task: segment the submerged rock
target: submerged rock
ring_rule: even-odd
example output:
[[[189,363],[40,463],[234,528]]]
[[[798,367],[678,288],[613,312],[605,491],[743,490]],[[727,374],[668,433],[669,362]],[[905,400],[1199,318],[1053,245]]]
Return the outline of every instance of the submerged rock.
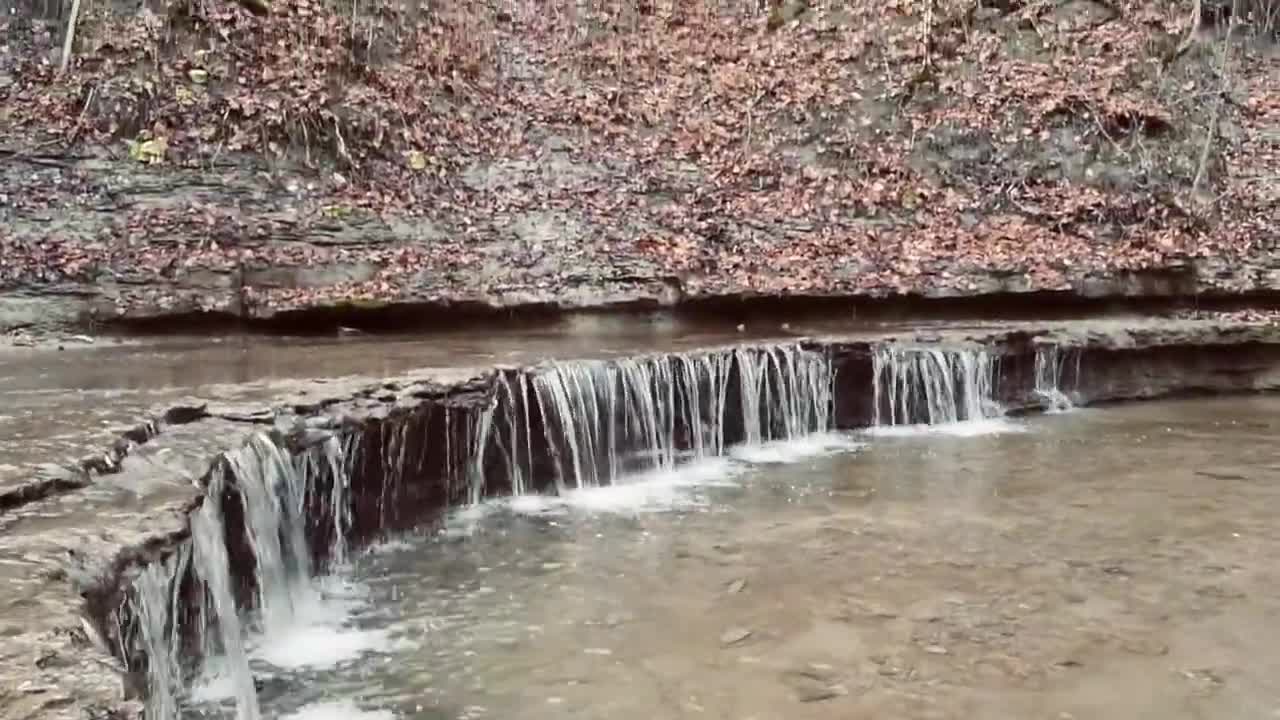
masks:
[[[735,627],[728,629],[721,634],[720,638],[720,643],[724,646],[730,646],[738,644],[748,639],[753,633],[751,629]]]

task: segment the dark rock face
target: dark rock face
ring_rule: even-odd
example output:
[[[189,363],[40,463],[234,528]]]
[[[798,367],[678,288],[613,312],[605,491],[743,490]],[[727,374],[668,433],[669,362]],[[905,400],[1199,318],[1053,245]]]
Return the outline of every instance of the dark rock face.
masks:
[[[359,546],[381,535],[433,522],[448,508],[482,497],[510,494],[518,482],[525,491],[552,491],[566,449],[556,439],[554,414],[532,394],[531,369],[497,371],[449,385],[431,382],[383,383],[317,403],[284,405],[265,415],[276,419],[274,442],[296,457],[315,451],[319,444],[335,437],[350,458],[347,525],[335,521],[333,475],[321,469],[314,477],[306,501],[306,532],[311,536],[314,568],[323,568],[335,533],[345,531],[348,542]],[[1068,323],[979,332],[945,330],[930,334],[851,339],[814,339],[793,345],[794,352],[820,357],[831,375],[830,422],[835,429],[866,427],[873,420],[873,357],[883,343],[905,343],[926,348],[982,347],[995,359],[997,400],[1010,412],[1034,411],[1045,406],[1036,381],[1042,353],[1051,347],[1061,359],[1060,389],[1087,404],[1201,393],[1254,392],[1280,389],[1280,331],[1269,325],[1186,322],[1122,327],[1114,323]],[[155,527],[135,543],[110,550],[104,566],[87,569],[81,589],[88,626],[102,639],[100,649],[83,648],[85,654],[127,647],[127,679],[147,662],[133,629],[132,580],[141,568],[161,560],[190,542],[190,528],[181,520],[203,502],[200,496],[185,504],[168,528]],[[663,355],[602,363],[596,369],[627,366],[640,377],[673,377],[670,398],[715,396],[713,381],[732,388],[746,367],[756,367],[767,348],[749,346],[698,352],[724,376],[683,373],[691,355]],[[229,477],[221,498],[237,603],[246,608],[254,602],[253,557],[235,477]],[[689,406],[671,415],[670,442],[677,448],[688,448],[696,431],[690,424],[717,416],[726,445],[743,440],[748,434],[741,397],[725,394],[722,406]],[[189,568],[173,591],[186,600],[177,620],[190,658],[198,652],[195,609],[203,589]],[[169,423],[200,423],[208,413],[203,407],[170,409],[159,421],[129,432],[127,442],[143,442]],[[55,486],[38,478],[30,490],[13,492],[1,513],[52,493],[73,492],[93,479]],[[106,673],[94,687],[118,684]],[[127,715],[137,707],[120,705]]]

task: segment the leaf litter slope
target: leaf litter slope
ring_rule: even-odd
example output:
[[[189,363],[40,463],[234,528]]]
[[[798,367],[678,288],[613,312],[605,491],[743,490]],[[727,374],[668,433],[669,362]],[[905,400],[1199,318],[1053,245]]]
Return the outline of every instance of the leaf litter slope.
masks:
[[[28,162],[8,174],[0,278],[8,285],[114,278],[139,281],[118,295],[114,309],[178,302],[164,294],[194,275],[273,267],[337,268],[302,279],[248,274],[194,302],[209,310],[242,304],[274,310],[336,302],[493,296],[549,297],[568,288],[663,279],[691,296],[745,293],[958,293],[1067,288],[1087,277],[1206,261],[1222,266],[1269,262],[1280,205],[1274,168],[1280,167],[1280,56],[1268,33],[1243,19],[1229,44],[1220,29],[1200,31],[1188,44],[1186,7],[1172,2],[907,0],[816,3],[527,2],[337,7],[315,0],[279,0],[266,18],[211,0],[129,11],[95,3],[83,20],[73,69],[60,78],[40,47],[55,45],[53,34],[21,18],[5,21],[11,42],[0,131]]]

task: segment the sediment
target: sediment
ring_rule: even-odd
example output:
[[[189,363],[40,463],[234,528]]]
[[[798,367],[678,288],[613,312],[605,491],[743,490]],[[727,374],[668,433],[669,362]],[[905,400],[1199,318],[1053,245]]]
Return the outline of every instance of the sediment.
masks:
[[[1080,406],[1191,394],[1265,392],[1280,388],[1280,327],[1251,321],[1101,321],[1012,324],[994,328],[835,335],[610,360],[554,361],[532,366],[407,376],[357,386],[335,384],[323,393],[234,408],[175,406],[120,437],[101,461],[85,461],[66,469],[60,480],[45,476],[6,490],[0,507],[0,555],[20,570],[13,599],[5,602],[4,691],[0,712],[9,718],[139,717],[156,680],[140,628],[138,582],[146,570],[167,562],[162,591],[179,611],[158,627],[186,651],[172,669],[180,676],[209,644],[196,626],[200,605],[208,601],[191,563],[192,517],[216,492],[236,604],[245,611],[257,604],[253,550],[249,546],[243,484],[235,475],[244,466],[246,443],[269,443],[307,473],[302,511],[311,569],[324,570],[336,547],[356,547],[389,534],[431,526],[448,508],[510,493],[554,493],[579,484],[608,484],[627,468],[604,463],[640,449],[675,463],[681,453],[718,454],[730,445],[823,430],[850,430],[892,420],[921,423],[940,410],[970,420],[981,404],[950,397],[949,405],[933,407],[925,391],[890,399],[879,376],[892,357],[925,351],[959,372],[982,374],[992,400],[1010,414],[1050,409],[1050,389]],[[115,494],[105,491],[107,478],[116,484],[144,481],[130,454],[163,446],[168,436],[195,433],[216,439],[200,478],[172,477],[122,509]],[[617,418],[632,404],[649,402],[652,425],[621,423]]]

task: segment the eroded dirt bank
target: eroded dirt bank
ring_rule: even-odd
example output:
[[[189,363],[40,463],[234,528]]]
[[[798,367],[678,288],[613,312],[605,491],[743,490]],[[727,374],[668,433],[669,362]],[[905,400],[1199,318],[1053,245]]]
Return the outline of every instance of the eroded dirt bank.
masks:
[[[113,448],[114,466],[105,469],[81,464],[60,470],[71,482],[34,478],[5,488],[5,509],[1,511],[4,583],[16,589],[5,606],[5,668],[12,671],[0,707],[14,717],[80,718],[85,713],[137,714],[145,661],[136,646],[120,645],[120,629],[131,621],[124,603],[137,570],[169,554],[189,537],[188,513],[200,504],[210,456],[239,446],[250,433],[277,428],[277,442],[302,453],[332,433],[362,449],[351,476],[352,541],[432,521],[446,506],[467,501],[478,486],[482,494],[511,492],[514,472],[493,450],[473,453],[484,410],[512,403],[528,407],[529,396],[511,393],[524,369],[456,371],[312,388],[297,397],[223,407],[188,405],[172,408]],[[1083,403],[1095,403],[1191,393],[1255,392],[1280,388],[1280,333],[1268,324],[1194,321],[1126,324],[1100,321],[906,333],[790,339],[790,347],[807,348],[830,358],[833,375],[833,417],[836,428],[865,427],[873,416],[872,354],[885,344],[944,349],[985,348],[998,359],[997,399],[1010,411],[1035,410],[1045,404],[1037,376],[1037,357],[1054,347],[1064,360],[1055,381]],[[548,486],[545,439],[531,446],[522,470],[530,491]],[[691,355],[724,354],[727,370],[771,345],[747,343],[737,349],[693,351]],[[319,536],[334,526],[319,494],[308,527]],[[725,441],[734,443],[746,430],[732,414],[725,416]],[[531,406],[524,440],[536,438],[542,418]],[[514,444],[501,423],[493,424],[494,447]],[[638,359],[655,367],[679,361],[679,354]],[[192,453],[191,438],[199,439],[194,458],[175,463],[172,453]],[[237,576],[243,591],[252,580],[240,563]]]

